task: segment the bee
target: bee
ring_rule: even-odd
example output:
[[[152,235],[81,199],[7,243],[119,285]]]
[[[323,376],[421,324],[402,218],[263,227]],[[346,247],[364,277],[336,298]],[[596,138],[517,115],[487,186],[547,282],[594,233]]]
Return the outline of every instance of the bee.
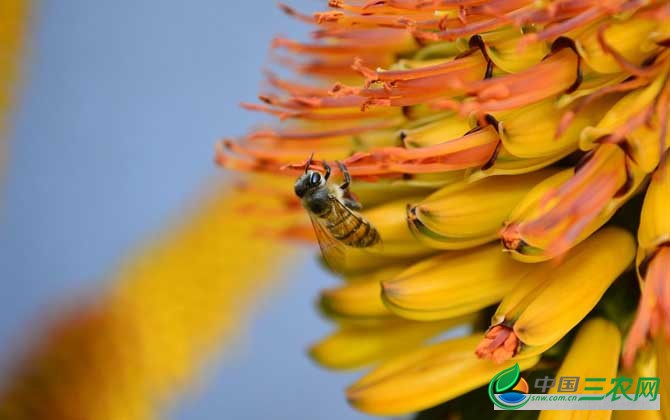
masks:
[[[345,246],[356,248],[366,248],[381,244],[380,234],[372,224],[356,211],[362,208],[360,204],[349,191],[351,177],[346,167],[342,162],[336,161],[344,177],[344,182],[339,185],[332,184],[328,182],[331,173],[331,169],[327,162],[323,162],[325,174],[309,169],[313,160],[311,155],[305,167],[305,172],[296,180],[294,188],[296,194],[301,200],[303,207],[308,211],[324,259],[329,266],[336,271],[343,268],[345,256]]]

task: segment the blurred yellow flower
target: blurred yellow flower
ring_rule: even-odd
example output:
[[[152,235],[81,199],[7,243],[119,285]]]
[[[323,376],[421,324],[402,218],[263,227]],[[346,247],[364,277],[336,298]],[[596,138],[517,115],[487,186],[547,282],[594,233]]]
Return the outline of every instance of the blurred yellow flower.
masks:
[[[14,91],[17,87],[19,76],[18,70],[22,56],[23,47],[28,19],[29,4],[28,0],[5,0],[0,5],[0,170],[4,167],[6,156],[6,143],[7,115],[10,110]]]
[[[78,302],[51,324],[44,326],[44,332],[15,365],[0,392],[0,418],[9,420],[62,419],[80,419],[137,420],[155,418],[163,403],[187,385],[194,372],[224,344],[230,343],[243,327],[252,299],[269,287],[276,278],[278,265],[290,252],[258,236],[258,220],[251,216],[239,218],[242,209],[259,206],[269,211],[278,206],[276,200],[243,187],[232,192],[215,189],[182,225],[139,252],[111,278],[106,293],[88,302]],[[288,222],[279,216],[271,223],[277,230]]]

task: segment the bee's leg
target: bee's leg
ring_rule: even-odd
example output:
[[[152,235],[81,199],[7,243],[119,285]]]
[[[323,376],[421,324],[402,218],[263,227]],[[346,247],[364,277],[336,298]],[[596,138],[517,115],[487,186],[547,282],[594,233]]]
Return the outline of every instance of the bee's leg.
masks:
[[[344,181],[340,186],[341,189],[345,191],[348,190],[351,181],[351,177],[346,167],[342,162],[338,161],[336,161],[344,177]]]
[[[325,173],[324,178],[327,182],[329,178],[331,173],[331,168],[329,164],[324,160],[323,162],[323,166],[325,170]]]
[[[341,161],[336,161],[344,177],[344,182],[340,186],[344,196],[343,199],[343,203],[349,208],[354,210],[358,210],[362,209],[362,205],[356,200],[353,194],[349,191],[349,187],[351,182],[351,178],[349,173],[345,165]]]

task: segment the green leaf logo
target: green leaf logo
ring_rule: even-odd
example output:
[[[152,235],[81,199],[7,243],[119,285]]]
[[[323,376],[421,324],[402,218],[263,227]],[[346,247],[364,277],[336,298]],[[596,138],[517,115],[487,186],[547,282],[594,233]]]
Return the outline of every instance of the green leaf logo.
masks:
[[[513,391],[514,387],[522,380],[520,374],[520,368],[518,364],[515,365],[502,371],[495,375],[489,384],[488,389],[489,399],[498,407],[507,410],[514,410],[523,407],[530,399],[525,391]],[[503,397],[512,395],[516,398],[509,399]]]
[[[495,382],[495,393],[503,393],[513,389],[519,381],[520,377],[520,369],[518,364],[516,364],[509,368],[504,370],[494,377],[493,381]]]

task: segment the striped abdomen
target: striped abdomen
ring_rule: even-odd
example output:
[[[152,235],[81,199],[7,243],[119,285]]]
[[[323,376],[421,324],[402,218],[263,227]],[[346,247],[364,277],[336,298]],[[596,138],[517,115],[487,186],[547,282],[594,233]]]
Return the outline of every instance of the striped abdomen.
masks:
[[[373,225],[359,214],[354,211],[347,208],[338,200],[334,198],[330,200],[332,204],[324,213],[318,216],[326,221],[325,226],[335,239],[348,246],[360,248],[369,247],[376,244],[381,240],[378,232]]]

